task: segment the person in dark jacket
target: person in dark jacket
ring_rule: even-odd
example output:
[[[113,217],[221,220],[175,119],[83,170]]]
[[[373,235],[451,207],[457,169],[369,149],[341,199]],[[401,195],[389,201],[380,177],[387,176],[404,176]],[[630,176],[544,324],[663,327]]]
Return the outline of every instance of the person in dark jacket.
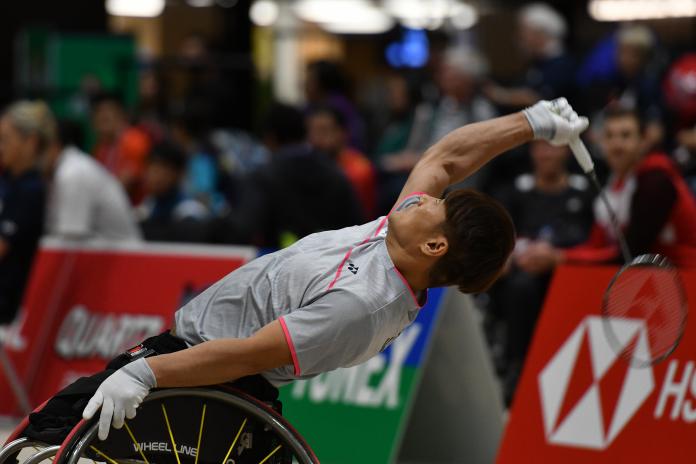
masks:
[[[303,115],[297,108],[276,103],[270,110],[264,124],[263,134],[264,143],[272,154],[272,160],[268,165],[251,174],[245,183],[239,207],[227,219],[227,225],[234,224],[237,233],[229,233],[227,237],[230,241],[235,235],[245,241],[256,245],[272,247],[286,246],[298,239],[315,232],[342,228],[359,223],[364,219],[358,199],[350,183],[333,160],[314,150],[305,141],[305,129]]]
[[[0,119],[0,164],[2,168],[0,179],[0,324],[8,324],[13,321],[19,309],[33,259],[43,230],[45,199],[45,187],[38,167],[40,156],[55,137],[56,131],[55,123],[46,104],[42,102],[21,101],[9,106]]]

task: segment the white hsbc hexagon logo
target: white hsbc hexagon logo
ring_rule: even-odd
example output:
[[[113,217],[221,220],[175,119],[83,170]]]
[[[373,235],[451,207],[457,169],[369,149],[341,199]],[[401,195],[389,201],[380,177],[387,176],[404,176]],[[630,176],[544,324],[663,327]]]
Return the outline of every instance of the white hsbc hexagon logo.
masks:
[[[601,316],[589,316],[584,319],[540,373],[538,378],[546,439],[553,444],[602,450],[609,446],[649,396],[655,385],[652,368],[628,368],[611,418],[603,416],[612,412],[602,411],[600,380],[616,362],[622,362],[608,341]],[[589,351],[592,380],[590,385],[564,417],[559,417],[582,344],[585,339],[589,345]],[[649,360],[649,348],[646,328],[642,320],[613,318],[611,322],[613,330],[623,347],[637,337],[634,355]]]

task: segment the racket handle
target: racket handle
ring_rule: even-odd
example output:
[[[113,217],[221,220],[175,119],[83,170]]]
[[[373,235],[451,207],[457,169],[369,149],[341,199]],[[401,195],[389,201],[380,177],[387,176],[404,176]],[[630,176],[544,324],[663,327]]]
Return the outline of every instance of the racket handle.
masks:
[[[569,142],[569,146],[579,164],[584,172],[584,173],[589,174],[594,171],[594,164],[588,151],[581,139],[579,137],[573,139]]]

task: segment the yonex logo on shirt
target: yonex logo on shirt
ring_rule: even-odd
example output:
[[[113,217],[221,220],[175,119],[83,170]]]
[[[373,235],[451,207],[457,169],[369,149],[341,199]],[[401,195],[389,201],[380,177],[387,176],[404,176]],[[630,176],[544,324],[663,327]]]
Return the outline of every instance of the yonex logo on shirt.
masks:
[[[354,274],[354,275],[358,273],[359,267],[354,265],[354,264],[349,262],[348,266],[348,270]]]

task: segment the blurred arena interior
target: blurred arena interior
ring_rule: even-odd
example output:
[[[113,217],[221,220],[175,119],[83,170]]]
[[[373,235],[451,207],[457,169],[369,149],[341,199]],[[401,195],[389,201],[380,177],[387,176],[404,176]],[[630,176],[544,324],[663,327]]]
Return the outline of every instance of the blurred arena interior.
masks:
[[[139,341],[170,328],[175,311],[221,277],[257,256],[289,246],[308,234],[366,223],[390,213],[412,169],[430,146],[458,127],[523,110],[540,101],[564,97],[591,125],[583,135],[634,255],[662,252],[678,265],[689,293],[696,289],[696,0],[601,0],[530,2],[519,0],[76,0],[58,3],[30,0],[0,5],[0,268],[0,443],[26,412],[75,379],[101,370],[107,361]],[[281,388],[284,411],[325,463],[556,462],[684,462],[689,444],[684,426],[694,418],[687,395],[696,396],[696,381],[685,387],[694,366],[687,353],[696,334],[687,331],[680,350],[648,374],[632,373],[592,338],[603,289],[623,260],[606,211],[567,148],[538,140],[500,155],[454,188],[472,188],[492,196],[508,210],[518,237],[504,273],[486,292],[460,297],[454,288],[434,294],[413,325],[373,361]],[[567,371],[553,371],[557,357],[570,366]],[[639,444],[651,438],[664,442],[663,448]],[[346,448],[364,440],[363,455]],[[588,284],[585,293],[572,285],[573,278]]]

